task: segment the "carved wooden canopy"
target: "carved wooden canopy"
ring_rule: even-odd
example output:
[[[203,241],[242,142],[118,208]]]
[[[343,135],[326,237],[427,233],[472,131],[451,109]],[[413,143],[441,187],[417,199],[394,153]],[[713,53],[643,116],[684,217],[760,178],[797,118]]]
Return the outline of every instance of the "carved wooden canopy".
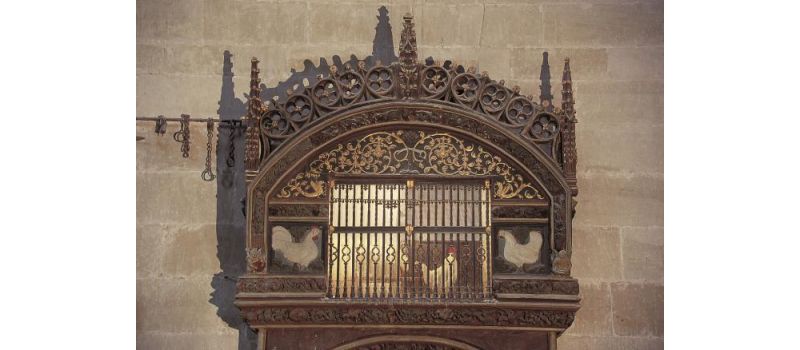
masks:
[[[406,14],[400,41],[399,61],[390,63],[360,61],[340,67],[332,66],[329,74],[280,98],[262,100],[257,58],[253,58],[246,135],[245,164],[248,187],[247,202],[248,274],[240,278],[237,304],[248,322],[255,327],[305,325],[366,327],[372,324],[413,326],[440,325],[474,327],[507,327],[558,333],[570,326],[578,306],[578,282],[570,277],[571,225],[577,191],[576,172],[575,115],[569,59],[565,60],[560,107],[554,106],[550,89],[548,55],[544,53],[540,97],[522,96],[518,87],[510,88],[483,73],[450,62],[419,61],[412,17]],[[316,261],[287,264],[276,259],[275,229],[315,232],[321,226],[324,235],[333,234],[331,203],[334,176],[347,175],[376,179],[409,176],[425,179],[491,178],[491,228],[486,232],[496,239],[503,229],[521,246],[531,232],[542,232],[541,262],[517,266],[496,254],[500,246],[490,238],[492,305],[455,302],[443,305],[413,305],[378,308],[363,304],[326,301],[326,285],[329,290],[331,254],[340,254],[339,248],[323,249]],[[292,233],[285,244],[300,244],[304,236]]]

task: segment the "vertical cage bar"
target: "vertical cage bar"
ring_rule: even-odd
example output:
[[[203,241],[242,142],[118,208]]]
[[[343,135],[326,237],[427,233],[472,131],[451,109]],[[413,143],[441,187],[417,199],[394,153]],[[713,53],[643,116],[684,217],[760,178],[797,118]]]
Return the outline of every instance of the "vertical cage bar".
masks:
[[[378,286],[377,275],[378,270],[377,266],[380,256],[380,250],[378,247],[377,239],[378,240],[377,232],[374,233],[374,245],[371,251],[372,253],[371,257],[373,262],[373,285],[372,289],[373,293],[373,298],[377,298],[379,296],[377,286]],[[377,197],[377,190],[376,192],[376,199]]]
[[[447,285],[446,284],[446,275],[447,275],[446,271],[447,267],[446,264],[447,252],[444,234],[440,234],[441,239],[442,262],[441,287],[440,298],[446,298]]]
[[[472,232],[471,234],[472,252],[472,261],[473,259],[472,268],[472,284],[471,293],[473,297],[477,297],[477,286],[478,264],[477,253],[478,253],[476,241],[476,233]]]
[[[328,247],[328,254],[327,258],[328,262],[327,267],[327,273],[328,279],[326,297],[331,298],[333,297],[332,286],[332,278],[334,258],[333,251],[333,245],[331,241],[333,232],[333,205],[335,181],[331,180],[328,183],[328,222],[328,233],[326,238],[325,236],[325,241]]]
[[[341,296],[339,288],[340,288],[340,262],[342,256],[341,249],[340,235],[337,233],[336,235],[337,245],[336,245],[338,257],[336,265],[336,296],[337,298]],[[337,199],[336,203],[337,211],[337,224],[338,226],[341,213],[339,200],[341,197],[341,188],[337,186]]]

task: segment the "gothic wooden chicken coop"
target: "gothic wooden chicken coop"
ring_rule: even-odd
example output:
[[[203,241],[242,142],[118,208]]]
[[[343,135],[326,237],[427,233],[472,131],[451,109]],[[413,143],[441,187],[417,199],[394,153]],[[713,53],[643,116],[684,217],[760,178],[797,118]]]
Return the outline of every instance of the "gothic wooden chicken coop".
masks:
[[[247,274],[240,278],[236,303],[248,324],[259,333],[259,349],[555,349],[558,335],[570,326],[579,307],[578,282],[570,277],[571,225],[577,195],[575,125],[569,60],[564,63],[561,108],[553,106],[546,52],[543,60],[541,91],[538,103],[484,74],[447,61],[442,64],[418,60],[413,18],[405,15],[397,63],[363,62],[332,67],[329,74],[280,98],[262,101],[257,58],[253,59],[245,145],[247,191]]]

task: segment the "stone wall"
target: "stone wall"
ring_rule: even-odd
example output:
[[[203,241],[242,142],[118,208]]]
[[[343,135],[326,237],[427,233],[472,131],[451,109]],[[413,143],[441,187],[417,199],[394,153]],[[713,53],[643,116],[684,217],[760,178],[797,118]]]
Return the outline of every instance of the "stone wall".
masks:
[[[193,116],[230,118],[241,114],[244,95],[248,90],[250,56],[260,57],[263,82],[271,88],[294,72],[313,71],[323,56],[329,64],[335,54],[346,60],[352,55],[366,57],[387,44],[387,36],[375,35],[380,6],[387,8],[395,45],[398,41],[403,13],[414,12],[421,57],[449,58],[465,65],[475,65],[508,86],[520,84],[523,94],[538,95],[538,77],[542,50],[550,51],[554,95],[558,104],[563,57],[570,56],[579,122],[577,129],[580,194],[574,234],[574,274],[581,282],[583,305],[572,328],[560,338],[560,349],[663,349],[663,3],[656,1],[595,0],[485,1],[367,1],[137,0],[137,116],[178,116],[184,112]],[[241,208],[231,204],[243,195],[237,174],[226,170],[222,159],[218,181],[205,182],[200,179],[205,157],[205,125],[192,125],[192,148],[188,159],[181,158],[180,145],[170,138],[178,126],[172,122],[165,136],[155,136],[152,122],[137,122],[137,135],[146,137],[137,143],[137,346],[143,349],[249,349],[252,337],[236,319],[236,311],[220,306],[233,295],[233,281],[225,277],[238,275],[243,255],[236,239],[243,227]],[[225,50],[234,55],[224,65]],[[220,151],[228,152],[224,137]]]

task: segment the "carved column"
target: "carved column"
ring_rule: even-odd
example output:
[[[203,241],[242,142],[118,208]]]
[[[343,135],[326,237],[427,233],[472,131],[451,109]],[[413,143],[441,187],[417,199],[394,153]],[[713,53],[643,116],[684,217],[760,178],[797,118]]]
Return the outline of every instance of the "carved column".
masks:
[[[265,328],[258,328],[256,329],[257,335],[257,349],[260,350],[266,350],[267,348],[267,329]]]
[[[550,331],[552,332],[548,332],[548,350],[557,350],[557,334],[558,333]]]

